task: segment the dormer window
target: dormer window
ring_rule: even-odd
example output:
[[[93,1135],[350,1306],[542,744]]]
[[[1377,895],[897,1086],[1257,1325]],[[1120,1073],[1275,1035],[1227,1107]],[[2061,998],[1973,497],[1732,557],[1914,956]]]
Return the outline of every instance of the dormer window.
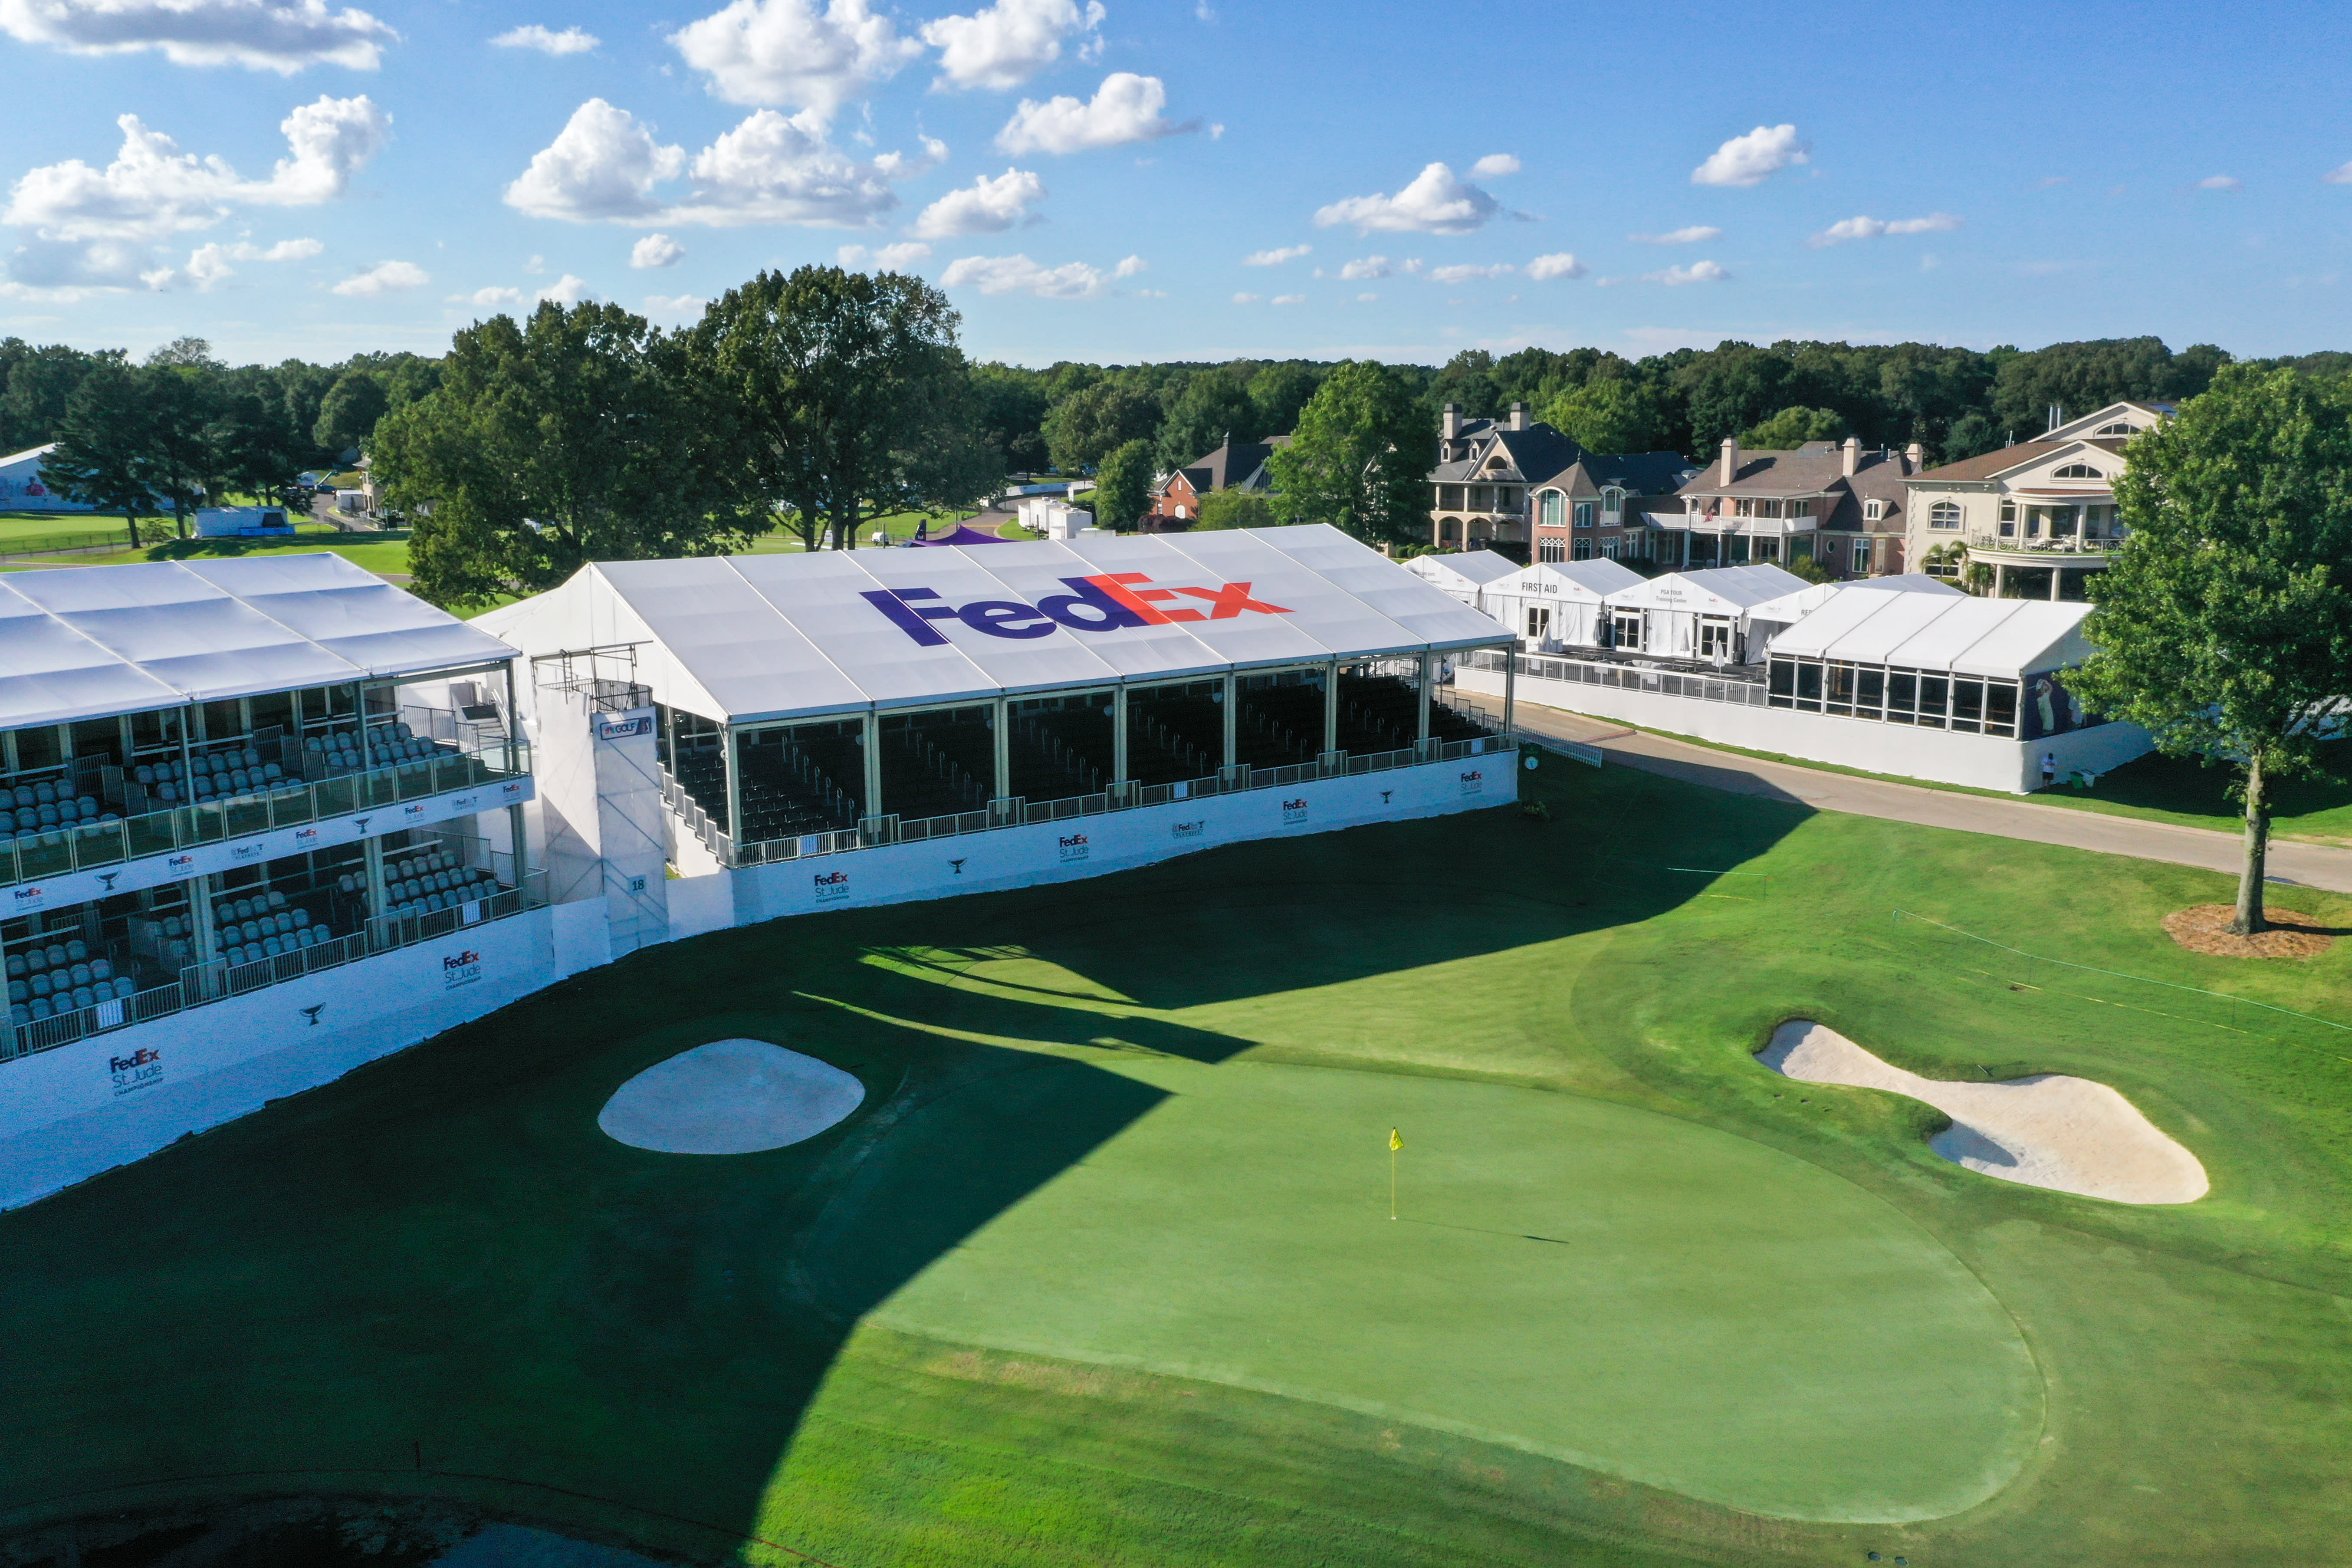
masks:
[[[2096,468],[2087,464],[2078,462],[2062,466],[2053,471],[2052,478],[2064,479],[2098,479],[2105,477]]]
[[[2138,427],[2127,423],[2116,423],[2103,426],[2095,433],[2098,437],[2129,437],[2138,433]]]
[[[1865,521],[1874,522],[1883,520],[1885,513],[1885,502],[1878,499],[1865,500],[1864,506],[1864,516]]]
[[[1617,514],[1623,510],[1626,492],[1623,489],[1614,486],[1603,487],[1601,494],[1602,510],[1605,513]]]

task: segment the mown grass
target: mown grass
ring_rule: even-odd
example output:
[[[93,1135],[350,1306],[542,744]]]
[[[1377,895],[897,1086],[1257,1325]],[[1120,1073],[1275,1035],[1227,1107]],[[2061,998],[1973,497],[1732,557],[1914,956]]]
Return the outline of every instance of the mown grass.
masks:
[[[1502,811],[1216,850],[1118,878],[780,923],[654,950],[0,1221],[0,1343],[32,1348],[0,1383],[0,1529],[157,1498],[288,1490],[437,1495],[704,1561],[788,1562],[787,1546],[839,1564],[1816,1564],[1903,1553],[1920,1566],[2330,1562],[2352,1497],[2352,942],[2315,962],[2244,963],[2180,951],[2157,924],[2168,910],[2224,896],[2210,874],[1725,795],[1627,769],[1537,773],[1549,823]],[[1122,1149],[1168,1102],[1166,1087],[1087,1065],[1163,1058],[1188,1072],[1248,1071],[1255,1062],[1464,1080],[1650,1112],[1761,1145],[1889,1206],[1982,1281],[2031,1349],[2047,1404],[2033,1458],[1993,1497],[1956,1515],[1900,1525],[1828,1524],[1734,1510],[1502,1444],[1223,1381],[982,1346],[883,1323],[900,1289]],[[1775,1079],[1748,1055],[1784,1016],[1822,1017],[1897,1063],[1942,1077],[2070,1071],[2116,1085],[2207,1163],[2213,1195],[2183,1207],[2134,1208],[2006,1184],[1947,1165],[1924,1145],[1936,1115],[1909,1100]],[[782,1041],[859,1075],[867,1108],[808,1144],[737,1160],[650,1156],[602,1138],[594,1111],[626,1076],[693,1043],[740,1033]],[[932,1158],[925,1204],[879,1203],[874,1183],[911,1122],[986,1104]],[[1166,1225],[1252,1172],[1223,1148],[1168,1184]],[[1694,1302],[1734,1319],[1770,1298],[1725,1271]],[[2283,889],[2280,902],[2352,929],[2352,900]],[[1908,911],[2046,957],[2025,959],[1896,912]],[[1669,1365],[1680,1319],[1655,1323]]]

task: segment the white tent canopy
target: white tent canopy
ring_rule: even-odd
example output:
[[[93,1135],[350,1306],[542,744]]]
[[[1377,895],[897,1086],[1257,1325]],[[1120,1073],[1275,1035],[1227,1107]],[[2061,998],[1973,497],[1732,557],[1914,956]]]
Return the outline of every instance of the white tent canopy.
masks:
[[[1671,574],[1631,584],[1609,595],[1611,606],[1739,616],[1755,607],[1809,586],[1804,580],[1774,564],[1759,563]]]
[[[1093,686],[1181,680],[1254,668],[1491,646],[1504,639],[1492,621],[1334,529],[1314,526],[1171,535],[1087,537],[1066,541],[592,564],[558,589],[475,621],[533,655],[636,643],[639,675],[663,701],[719,721],[751,723],[877,709],[907,709]]]
[[[1564,645],[1591,647],[1600,643],[1601,606],[1608,595],[1643,584],[1640,574],[1611,559],[1536,563],[1490,583],[1485,591],[1484,606],[1490,616],[1517,636]],[[1529,610],[1543,612],[1531,621]]]
[[[1840,595],[1774,639],[1772,656],[1830,660],[2011,679],[2081,664],[2093,649],[2080,629],[2092,606],[2084,604],[1901,594]]]
[[[1962,591],[1946,581],[1921,574],[1906,574],[1867,578],[1855,581],[1810,584],[1787,595],[1750,606],[1748,613],[1751,622],[1771,622],[1785,626],[1795,624],[1843,592],[1916,593],[1946,597],[1963,596]]]
[[[0,729],[44,724],[510,659],[513,649],[331,552],[47,570],[0,578]]]
[[[1521,571],[1518,563],[1491,550],[1419,556],[1404,563],[1406,570],[1433,584],[1462,603],[1480,607],[1482,588]]]

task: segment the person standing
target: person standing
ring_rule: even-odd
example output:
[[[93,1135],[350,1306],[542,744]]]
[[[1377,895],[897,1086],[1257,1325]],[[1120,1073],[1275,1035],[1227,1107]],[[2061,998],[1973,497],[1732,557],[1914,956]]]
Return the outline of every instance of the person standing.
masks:
[[[2058,763],[2054,752],[2045,752],[2041,763],[2042,782],[2045,789],[2054,784],[2058,768]]]

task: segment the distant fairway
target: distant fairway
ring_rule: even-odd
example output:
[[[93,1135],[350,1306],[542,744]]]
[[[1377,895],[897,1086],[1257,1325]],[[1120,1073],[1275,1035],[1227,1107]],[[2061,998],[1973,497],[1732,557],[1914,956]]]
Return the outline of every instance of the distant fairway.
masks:
[[[1652,1113],[1533,1089],[1328,1068],[1127,1058],[1111,1067],[1171,1096],[1134,1126],[933,1265],[873,1316],[881,1326],[1010,1350],[1138,1367],[1321,1400],[1519,1447],[1755,1512],[1853,1521],[1939,1517],[1976,1503],[2014,1475],[2040,1434],[2040,1382],[2015,1327],[1950,1252],[1891,1207],[1845,1181],[1759,1144]],[[816,1267],[928,1197],[941,1142],[962,1144],[1004,1107],[980,1089],[933,1104],[859,1171],[813,1237]],[[1410,1128],[1399,1223],[1387,1217],[1387,1131]]]

